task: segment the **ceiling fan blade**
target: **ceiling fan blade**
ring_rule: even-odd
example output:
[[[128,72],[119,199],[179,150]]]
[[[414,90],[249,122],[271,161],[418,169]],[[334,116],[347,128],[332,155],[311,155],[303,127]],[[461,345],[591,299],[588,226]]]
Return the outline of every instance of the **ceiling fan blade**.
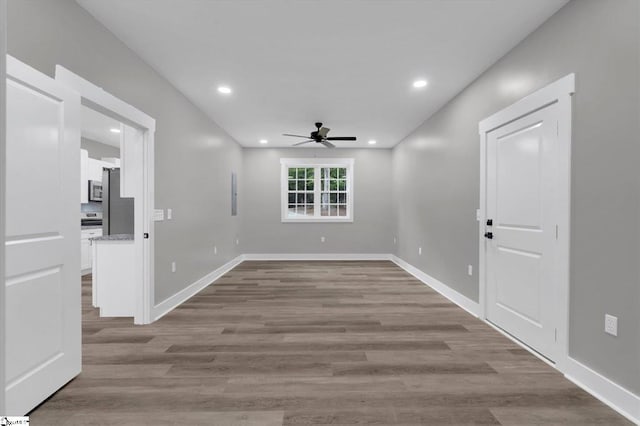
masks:
[[[312,140],[308,140],[306,141],[305,141],[293,144],[292,146],[297,146],[305,144],[312,142],[315,142]]]
[[[302,138],[309,139],[309,136],[296,135],[292,134],[283,134],[283,136],[297,137]]]
[[[318,134],[323,138],[325,138],[330,130],[330,128],[324,127],[323,127],[318,130]]]
[[[327,140],[342,141],[354,141],[358,139],[355,137],[329,137],[325,139]]]
[[[335,148],[335,145],[329,142],[325,141],[321,141],[320,143],[329,148]]]

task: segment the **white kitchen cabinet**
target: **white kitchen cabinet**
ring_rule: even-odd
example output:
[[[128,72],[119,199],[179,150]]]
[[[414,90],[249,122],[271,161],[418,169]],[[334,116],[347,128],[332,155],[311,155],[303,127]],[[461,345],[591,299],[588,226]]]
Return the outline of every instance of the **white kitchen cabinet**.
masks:
[[[120,167],[121,165],[121,161],[119,158],[113,157],[104,157],[103,156],[102,161],[109,164],[111,168],[112,167]]]
[[[89,159],[87,150],[81,149],[80,162],[80,203],[88,203],[88,166],[89,168],[88,161]]]
[[[85,229],[81,231],[81,272],[86,273],[91,272],[93,257],[93,252],[90,239],[91,238],[102,236],[102,229],[97,228],[93,229]]]
[[[103,167],[113,167],[113,165],[96,159],[90,158],[88,160],[88,179],[90,180],[97,181],[101,182],[103,175]]]
[[[136,253],[134,240],[96,240],[91,248],[94,255],[93,259],[92,292],[94,306],[100,308],[100,317],[133,317],[135,309],[135,286],[136,267],[135,263]]]

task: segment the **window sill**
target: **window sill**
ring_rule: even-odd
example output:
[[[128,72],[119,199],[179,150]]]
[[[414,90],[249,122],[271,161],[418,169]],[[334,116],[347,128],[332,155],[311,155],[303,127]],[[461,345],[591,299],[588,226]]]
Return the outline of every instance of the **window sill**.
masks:
[[[308,219],[281,219],[281,223],[353,223],[353,218],[330,219],[314,218]]]

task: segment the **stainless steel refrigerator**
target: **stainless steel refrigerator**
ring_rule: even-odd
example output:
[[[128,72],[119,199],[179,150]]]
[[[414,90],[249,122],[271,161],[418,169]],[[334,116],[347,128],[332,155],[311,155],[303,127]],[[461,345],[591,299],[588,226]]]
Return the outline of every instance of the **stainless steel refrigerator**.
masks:
[[[120,196],[120,168],[103,168],[102,188],[103,196],[103,235],[130,234],[134,234],[134,198]]]

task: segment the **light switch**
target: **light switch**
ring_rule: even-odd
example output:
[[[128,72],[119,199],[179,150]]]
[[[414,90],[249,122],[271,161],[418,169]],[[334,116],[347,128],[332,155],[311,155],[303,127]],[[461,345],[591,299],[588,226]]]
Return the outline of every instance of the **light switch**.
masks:
[[[154,221],[163,221],[164,219],[164,210],[162,209],[155,209],[154,212]]]
[[[170,209],[167,209],[167,219],[170,220],[172,219],[172,209],[168,208]]]

